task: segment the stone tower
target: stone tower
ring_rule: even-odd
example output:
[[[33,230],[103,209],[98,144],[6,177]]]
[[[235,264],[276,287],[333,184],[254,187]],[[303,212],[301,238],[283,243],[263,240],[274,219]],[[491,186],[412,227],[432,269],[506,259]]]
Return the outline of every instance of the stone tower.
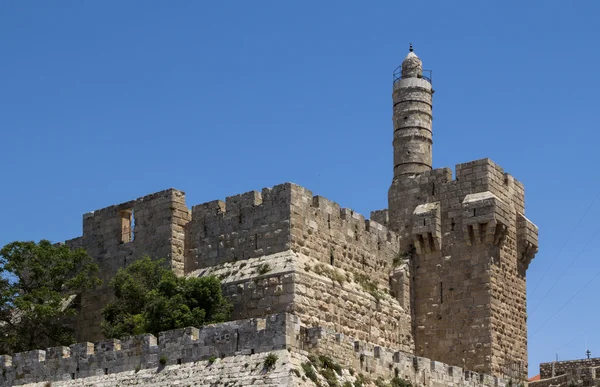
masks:
[[[401,255],[410,258],[412,277],[412,320],[416,354],[479,372],[522,378],[527,375],[527,349],[525,272],[537,249],[537,227],[524,216],[524,186],[488,159],[457,165],[454,181],[450,168],[432,169],[432,91],[431,77],[424,76],[421,61],[411,50],[395,73],[393,86],[394,176],[388,195],[389,205],[385,220],[377,211],[377,220],[400,234]]]
[[[432,154],[431,150],[432,140],[432,95],[433,91],[429,80],[423,77],[422,62],[414,53],[411,45],[409,53],[395,74],[393,89],[394,159],[394,177],[428,171],[432,169]]]

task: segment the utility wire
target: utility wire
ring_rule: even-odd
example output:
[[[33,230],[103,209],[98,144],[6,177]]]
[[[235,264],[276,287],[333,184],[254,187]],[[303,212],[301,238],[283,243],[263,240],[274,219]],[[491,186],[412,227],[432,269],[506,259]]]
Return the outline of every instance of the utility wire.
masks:
[[[546,269],[541,278],[537,283],[530,295],[530,296],[534,296],[533,295],[539,286],[543,281],[550,268],[552,267],[558,257],[562,252],[576,231],[582,223],[586,216],[597,200],[600,195],[600,190],[591,203],[587,208],[582,217],[576,226],[571,232],[567,239],[558,252],[555,256],[550,265],[546,266]]]
[[[556,286],[566,273],[573,265],[585,250],[591,243],[600,232],[600,226],[594,234],[588,241],[584,247],[579,252],[574,258],[566,269],[562,273],[549,290],[545,294],[535,307],[533,309],[531,313],[533,314],[538,307],[542,304],[545,299],[549,294]]]
[[[549,318],[530,336],[532,337],[538,332],[540,331],[543,326],[544,326],[551,320],[563,309],[579,294],[595,279],[600,275],[600,271],[598,271],[584,286],[580,289],[564,304]]]

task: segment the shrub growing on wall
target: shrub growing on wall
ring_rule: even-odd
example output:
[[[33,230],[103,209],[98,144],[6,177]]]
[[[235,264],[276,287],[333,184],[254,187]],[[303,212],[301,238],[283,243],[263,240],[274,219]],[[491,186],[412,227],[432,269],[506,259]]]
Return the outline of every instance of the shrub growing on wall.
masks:
[[[231,312],[231,304],[222,294],[220,281],[214,276],[194,278],[177,277],[165,264],[165,260],[154,260],[149,257],[144,257],[124,269],[120,269],[110,284],[117,299],[105,307],[103,311],[104,321],[102,326],[104,335],[109,338],[116,338],[144,333],[150,333],[157,335],[161,331],[227,321]]]

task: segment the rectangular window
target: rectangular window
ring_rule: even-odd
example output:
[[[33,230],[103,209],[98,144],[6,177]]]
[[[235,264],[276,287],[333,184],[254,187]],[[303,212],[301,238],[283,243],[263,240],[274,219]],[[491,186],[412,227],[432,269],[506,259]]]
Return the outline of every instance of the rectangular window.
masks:
[[[121,211],[121,243],[127,243],[133,241],[134,237],[134,230],[135,222],[133,213],[133,209]]]

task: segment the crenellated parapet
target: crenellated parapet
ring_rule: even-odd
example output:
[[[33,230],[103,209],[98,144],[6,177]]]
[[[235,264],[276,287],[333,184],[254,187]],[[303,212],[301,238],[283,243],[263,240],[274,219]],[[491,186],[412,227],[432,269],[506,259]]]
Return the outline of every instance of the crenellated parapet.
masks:
[[[158,339],[153,335],[149,334],[127,337],[120,340],[113,339],[94,343],[88,342],[74,344],[68,347],[57,347],[8,355],[0,356],[0,366],[2,370],[0,378],[1,385],[8,386],[47,381],[63,381],[144,369],[165,367],[167,365],[189,363],[219,357],[257,353],[284,349],[298,346],[296,340],[297,320],[293,315],[279,314],[263,318],[242,320],[210,325],[199,328],[190,327],[160,333]]]
[[[349,208],[343,208],[338,204],[295,184],[288,183],[264,189],[260,192],[253,191],[227,198],[224,202],[219,200],[193,206],[191,220],[187,226],[188,252],[186,272],[198,269],[292,250],[317,259],[325,263],[351,270],[385,273],[390,270],[393,258],[399,251],[398,236],[376,221],[370,220]],[[378,280],[386,281],[386,274]]]
[[[310,352],[329,356],[333,355],[336,359],[343,359],[344,366],[353,368],[357,373],[369,374],[372,379],[379,377],[388,378],[398,377],[407,381],[413,385],[431,387],[436,386],[501,387],[513,385],[515,381],[487,374],[474,372],[470,370],[390,348],[359,340],[323,327],[314,327],[306,330],[305,348]]]
[[[229,197],[224,201],[217,200],[193,206],[191,220],[186,229],[188,243],[187,247],[186,272],[219,264],[281,252],[290,249],[290,217],[292,192],[294,188],[293,184],[288,183],[265,189],[260,192],[252,191]]]

